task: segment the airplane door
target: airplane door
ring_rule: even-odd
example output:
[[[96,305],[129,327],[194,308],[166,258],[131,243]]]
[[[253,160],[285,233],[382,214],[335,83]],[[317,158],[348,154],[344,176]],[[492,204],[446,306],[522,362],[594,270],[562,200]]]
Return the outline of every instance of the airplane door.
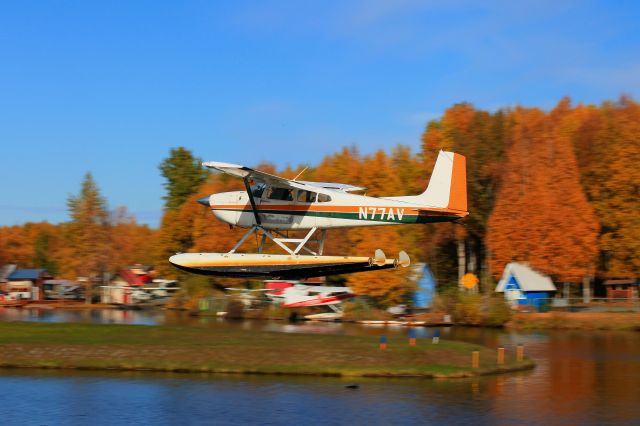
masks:
[[[317,219],[313,212],[312,207],[317,197],[317,193],[310,191],[300,189],[296,191],[295,208],[296,214],[293,221],[296,228],[303,229],[310,229],[316,226]]]
[[[264,224],[274,228],[290,228],[293,221],[293,216],[290,212],[294,202],[294,192],[292,189],[270,186],[265,189],[260,204],[260,219]]]

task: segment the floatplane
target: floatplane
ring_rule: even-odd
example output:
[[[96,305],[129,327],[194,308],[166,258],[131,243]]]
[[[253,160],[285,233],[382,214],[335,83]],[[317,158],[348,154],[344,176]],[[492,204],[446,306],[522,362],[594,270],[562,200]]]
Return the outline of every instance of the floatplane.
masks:
[[[329,256],[323,254],[327,230],[363,226],[384,226],[457,221],[467,216],[466,158],[458,153],[440,151],[426,190],[421,195],[383,197],[379,198],[356,194],[367,189],[347,184],[305,181],[284,178],[240,165],[213,161],[202,163],[205,167],[243,179],[245,190],[212,194],[197,201],[210,209],[217,218],[233,227],[249,228],[246,233],[231,250],[225,253],[179,253],[169,258],[170,262],[178,268],[192,273],[217,276],[291,280],[410,266],[409,256],[402,250],[396,258],[388,259],[380,248],[371,256]],[[236,253],[253,233],[262,236],[256,253]],[[287,254],[268,254],[263,252],[268,238]],[[288,231],[307,231],[303,238],[289,238]]]
[[[246,307],[250,307],[257,298],[257,294],[262,293],[271,302],[283,308],[328,308],[328,312],[305,315],[305,319],[322,320],[334,320],[342,317],[343,311],[341,306],[343,302],[357,295],[348,287],[338,286],[310,285],[299,281],[279,280],[265,280],[263,289],[244,289],[232,287],[225,288],[227,291],[237,293]]]
[[[355,297],[355,293],[348,287],[309,285],[298,282],[274,280],[265,280],[265,295],[271,300],[280,304],[281,307],[286,308],[311,307],[326,306],[335,312],[342,313],[338,307],[343,301]]]

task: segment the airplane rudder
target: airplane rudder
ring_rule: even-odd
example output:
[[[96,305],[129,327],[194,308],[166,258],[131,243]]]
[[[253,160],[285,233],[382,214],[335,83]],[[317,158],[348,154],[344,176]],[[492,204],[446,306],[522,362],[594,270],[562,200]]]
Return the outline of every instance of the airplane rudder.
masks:
[[[453,156],[449,202],[448,208],[454,210],[467,211],[467,188],[466,165],[466,157],[460,154],[454,153]]]

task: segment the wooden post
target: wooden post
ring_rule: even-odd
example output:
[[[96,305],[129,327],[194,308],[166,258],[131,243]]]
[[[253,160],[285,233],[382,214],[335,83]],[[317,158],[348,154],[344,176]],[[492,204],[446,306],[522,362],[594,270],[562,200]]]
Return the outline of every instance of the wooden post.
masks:
[[[499,347],[497,350],[497,364],[501,366],[502,365],[504,364],[504,347]]]
[[[516,350],[516,361],[518,362],[522,362],[524,358],[524,347],[522,344],[518,344]]]
[[[478,368],[479,366],[479,351],[473,351],[472,354],[472,368]]]
[[[383,351],[387,349],[387,337],[383,335],[381,337],[380,335],[379,349]]]

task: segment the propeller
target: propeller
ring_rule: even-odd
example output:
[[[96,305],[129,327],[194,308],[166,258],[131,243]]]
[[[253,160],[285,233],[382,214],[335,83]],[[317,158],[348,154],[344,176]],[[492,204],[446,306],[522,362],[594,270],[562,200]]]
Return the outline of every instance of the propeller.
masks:
[[[381,266],[385,265],[386,259],[386,257],[384,253],[381,249],[376,249],[374,254],[373,263],[377,265],[377,266]]]
[[[397,260],[399,265],[403,267],[408,267],[410,264],[410,259],[408,255],[405,251],[400,251]]]

